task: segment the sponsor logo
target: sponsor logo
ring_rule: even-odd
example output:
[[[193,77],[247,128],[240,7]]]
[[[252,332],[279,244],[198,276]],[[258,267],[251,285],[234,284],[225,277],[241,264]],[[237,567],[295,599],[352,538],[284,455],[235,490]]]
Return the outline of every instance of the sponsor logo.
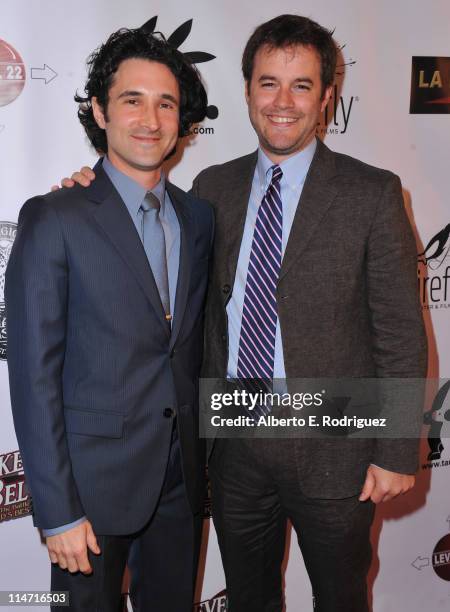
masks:
[[[411,564],[416,570],[421,571],[431,566],[438,577],[446,581],[450,581],[450,533],[448,533],[440,538],[433,550],[431,556],[423,556],[419,555]],[[450,516],[446,518],[450,526]]]
[[[432,565],[435,572],[442,580],[450,581],[450,534],[447,534],[439,540],[434,549],[432,556]]]
[[[429,452],[427,456],[428,463],[422,464],[422,469],[431,469],[439,467],[450,467],[450,381],[446,381],[439,389],[433,401],[431,409],[424,414],[424,423],[429,426],[428,439]],[[443,456],[446,450],[445,456]]]
[[[193,19],[189,19],[183,23],[169,36],[165,38],[171,45],[178,49],[186,40],[192,30]],[[203,51],[190,51],[182,53],[194,64],[207,62],[214,60],[216,56]],[[155,33],[158,16],[154,16],[140,27],[145,31],[151,33]],[[214,134],[214,127],[194,126],[190,134],[196,134],[207,135]],[[208,105],[206,115],[208,119],[213,120],[217,118],[219,114],[218,108],[213,105]]]
[[[344,50],[346,46],[345,44],[338,47],[338,58],[341,58],[336,67],[336,80],[330,100],[321,117],[317,127],[319,135],[341,135],[347,133],[351,114],[355,103],[359,102],[359,96],[344,96],[340,94],[342,87],[342,83],[345,70],[355,65],[356,61],[352,57],[344,58]]]
[[[15,100],[20,94],[24,88],[26,77],[26,71],[24,63],[21,57],[12,45],[1,39],[0,40],[0,106],[6,106]]]
[[[17,230],[17,224],[10,222],[0,221],[0,359],[6,360],[7,352],[6,313],[4,295],[5,273],[14,240]]]
[[[0,522],[23,517],[31,514],[31,498],[28,493],[26,486],[20,451],[15,451],[0,455]]]
[[[450,114],[450,57],[412,56],[411,84],[410,107],[410,114]]]
[[[450,222],[434,235],[429,241],[423,252],[418,254],[418,283],[419,293],[423,309],[450,309]]]
[[[353,107],[353,103],[359,101],[359,97],[351,96],[344,99],[344,97],[338,93],[338,85],[334,85],[333,92],[329,102],[322,115],[321,120],[318,125],[320,134],[345,134],[349,125],[350,115]]]
[[[228,601],[227,599],[226,590],[223,590],[212,598],[195,604],[194,603],[193,612],[226,612],[228,609]]]

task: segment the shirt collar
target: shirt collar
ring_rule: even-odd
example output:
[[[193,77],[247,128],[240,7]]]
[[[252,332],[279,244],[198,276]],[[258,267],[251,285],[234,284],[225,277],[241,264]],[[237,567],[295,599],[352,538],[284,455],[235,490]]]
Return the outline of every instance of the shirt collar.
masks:
[[[148,190],[147,190],[134,180],[116,168],[109,160],[106,155],[103,159],[103,168],[121,197],[125,203],[127,207],[132,213],[137,214],[144,198]],[[164,173],[162,171],[160,180],[150,191],[158,198],[161,208],[161,214],[164,215],[165,205],[165,183],[166,181]]]
[[[282,181],[294,189],[300,186],[304,181],[315,152],[317,145],[315,137],[312,142],[304,149],[280,163],[279,165],[283,172]],[[270,183],[272,176],[271,168],[274,164],[260,147],[258,151],[257,170],[261,187],[265,191]]]

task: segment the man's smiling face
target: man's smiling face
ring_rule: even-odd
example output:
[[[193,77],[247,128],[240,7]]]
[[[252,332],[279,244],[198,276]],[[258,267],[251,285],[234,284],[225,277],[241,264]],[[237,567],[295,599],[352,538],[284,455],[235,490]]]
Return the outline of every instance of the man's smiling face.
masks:
[[[95,97],[92,101],[94,115],[98,125],[106,131],[108,147],[108,158],[115,167],[137,181],[148,182],[150,176],[157,182],[163,162],[176,145],[179,129],[179,118],[180,96],[178,83],[174,75],[166,65],[145,59],[133,58],[121,62],[114,76],[113,82],[108,92],[108,102],[106,111],[100,107]]]
[[[273,162],[278,163],[305,148],[314,138],[317,124],[321,113],[328,103],[333,88],[328,87],[322,96],[321,67],[319,55],[313,48],[299,45],[292,47],[280,48],[261,47],[255,55],[251,82],[246,84],[246,98],[249,110],[250,120],[258,136],[260,145]]]

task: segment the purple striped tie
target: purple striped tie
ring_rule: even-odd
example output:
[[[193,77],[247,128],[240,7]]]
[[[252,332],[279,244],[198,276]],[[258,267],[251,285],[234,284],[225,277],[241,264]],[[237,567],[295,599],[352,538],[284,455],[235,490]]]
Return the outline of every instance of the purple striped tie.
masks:
[[[278,315],[276,297],[276,289],[282,258],[282,208],[280,182],[283,174],[279,165],[273,165],[272,170],[272,178],[259,208],[255,225],[246,282],[239,346],[237,372],[238,378],[261,379],[265,381],[273,379],[274,369],[275,338]]]

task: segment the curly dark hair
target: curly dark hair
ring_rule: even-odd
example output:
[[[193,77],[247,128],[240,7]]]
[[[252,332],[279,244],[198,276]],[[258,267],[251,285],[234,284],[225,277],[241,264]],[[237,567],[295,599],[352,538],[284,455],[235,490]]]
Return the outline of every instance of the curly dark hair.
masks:
[[[311,47],[316,50],[319,55],[321,63],[321,74],[322,98],[326,89],[333,84],[335,75],[337,55],[337,49],[331,34],[328,30],[310,19],[302,16],[285,14],[272,19],[257,27],[248,41],[244,50],[242,60],[242,69],[245,81],[249,84],[252,76],[255,55],[262,46],[266,46],[271,49],[282,49],[287,47],[299,45]]]
[[[91,100],[96,97],[106,116],[107,112],[109,90],[113,83],[114,76],[121,62],[128,59],[145,59],[158,62],[167,66],[176,78],[180,91],[180,117],[179,136],[188,135],[192,124],[202,121],[206,117],[207,96],[198,71],[188,58],[166,41],[163,36],[158,37],[141,29],[127,29],[123,28],[111,34],[108,40],[92,53],[87,60],[88,76],[84,91],[86,96],[75,94],[75,101],[79,104],[78,117],[95,149],[102,154],[107,152],[106,132],[98,126],[94,118]]]

